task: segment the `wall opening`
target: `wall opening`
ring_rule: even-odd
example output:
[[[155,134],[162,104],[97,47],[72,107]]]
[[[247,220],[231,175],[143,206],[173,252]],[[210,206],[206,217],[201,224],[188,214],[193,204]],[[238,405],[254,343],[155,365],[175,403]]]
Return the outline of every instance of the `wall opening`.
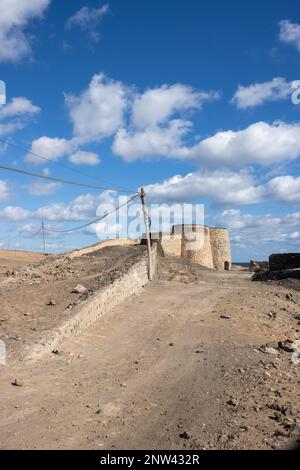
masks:
[[[224,269],[227,271],[229,271],[230,267],[230,265],[228,261],[225,261],[224,265]]]

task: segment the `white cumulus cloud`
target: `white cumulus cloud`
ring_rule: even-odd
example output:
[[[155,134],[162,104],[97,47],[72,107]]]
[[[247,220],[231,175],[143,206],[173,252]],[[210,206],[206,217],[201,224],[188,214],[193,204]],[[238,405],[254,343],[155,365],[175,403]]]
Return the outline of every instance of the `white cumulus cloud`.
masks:
[[[122,128],[118,131],[115,137],[112,148],[115,154],[122,156],[123,159],[127,161],[132,161],[140,159],[149,159],[153,157],[176,157],[177,150],[181,147],[182,139],[189,131],[192,124],[188,121],[175,119],[170,122],[168,126],[163,127],[153,126],[140,130],[129,130]]]
[[[18,221],[27,219],[30,215],[30,211],[27,210],[17,206],[6,206],[0,213],[0,217],[5,220],[16,222]]]
[[[189,86],[180,84],[173,85],[164,85],[158,88],[150,89],[135,98],[132,107],[132,121],[134,126],[138,128],[152,127],[167,122],[173,114],[180,111],[189,110],[194,108],[199,109],[205,101],[212,101],[218,98],[219,94],[217,92],[209,91],[198,91]]]
[[[267,195],[281,202],[292,204],[300,204],[300,177],[295,177],[287,175],[284,176],[278,176],[269,181],[267,185],[265,190]]]
[[[206,91],[196,90],[189,86],[180,84],[173,85],[164,85],[160,87],[147,90],[142,94],[135,96],[132,105],[130,123],[127,128],[123,127],[119,129],[115,137],[112,148],[115,154],[119,155],[127,161],[132,161],[145,158],[149,159],[153,157],[162,157],[177,158],[179,149],[181,148],[183,139],[192,129],[192,122],[185,116],[195,109],[201,109],[205,102],[214,101],[220,97],[220,93],[213,91]]]
[[[40,181],[35,181],[25,186],[28,189],[29,193],[35,196],[49,196],[54,194],[60,186],[60,184],[58,183],[44,183]]]
[[[98,42],[101,38],[100,32],[98,30],[99,25],[104,17],[109,11],[109,4],[106,4],[97,8],[91,8],[84,6],[68,19],[65,26],[67,30],[77,27],[83,31],[88,33],[91,38],[94,42]]]
[[[289,20],[282,20],[279,24],[280,28],[280,32],[279,37],[282,42],[288,44],[290,44],[296,47],[296,48],[300,53],[300,24],[290,22]]]
[[[70,162],[76,165],[80,165],[82,164],[94,166],[100,164],[101,161],[99,157],[96,153],[92,152],[80,151],[78,151],[74,153],[69,157]]]
[[[300,204],[300,177],[294,177],[289,175],[279,176],[271,179],[265,183],[261,184],[256,183],[253,175],[245,171],[235,172],[227,170],[217,170],[213,171],[205,170],[183,175],[176,175],[160,183],[151,184],[146,187],[146,191],[151,201],[158,202],[175,202],[200,201],[206,198],[211,199],[214,205],[233,205],[237,206],[242,205],[256,204],[268,200],[274,200],[281,203],[294,204]]]
[[[214,135],[203,140],[194,146],[178,149],[178,156],[186,158],[191,158],[202,164],[215,165],[244,166],[248,164],[270,165],[287,161],[300,157],[300,123],[290,124],[283,122],[269,124],[263,121],[255,123],[244,129],[239,131],[233,131],[231,130],[219,132]]]
[[[127,88],[120,82],[109,79],[103,74],[94,75],[87,89],[78,96],[66,94],[66,104],[69,110],[71,120],[73,124],[73,134],[78,143],[84,143],[94,141],[98,141],[115,133],[122,125],[124,112],[127,106]]]
[[[228,228],[233,246],[251,248],[252,253],[258,247],[265,247],[263,250],[270,254],[273,250],[277,251],[280,246],[287,248],[294,249],[300,245],[300,212],[289,213],[285,215],[278,216],[271,214],[254,214],[244,213],[236,209],[228,209],[219,214],[215,218],[215,223]]]
[[[204,198],[211,198],[215,204],[238,204],[236,205],[258,203],[261,199],[261,192],[260,188],[256,186],[251,175],[246,172],[242,172],[236,173],[228,171],[217,170],[215,171],[201,171],[187,174],[186,176],[177,175],[168,179],[163,182],[147,186],[146,191],[151,201],[160,202],[183,202],[196,200],[200,200]]]
[[[31,47],[29,38],[26,34],[26,28],[32,19],[41,18],[43,14],[49,5],[51,0],[1,0],[0,5],[0,61],[7,61],[16,62],[31,52]]]
[[[232,99],[232,101],[239,109],[243,109],[252,108],[261,105],[266,102],[274,101],[278,101],[286,99],[290,97],[292,93],[292,82],[288,82],[285,78],[277,77],[272,80],[268,82],[252,84],[248,86],[239,86]]]
[[[32,104],[30,100],[25,97],[15,97],[6,105],[0,108],[0,119],[4,119],[9,118],[21,116],[38,114],[42,110],[37,106]]]
[[[74,145],[72,141],[62,138],[52,138],[44,136],[33,141],[31,147],[30,152],[27,153],[25,162],[38,165],[44,163],[43,157],[48,160],[52,160],[54,161],[69,153],[73,151]]]
[[[0,200],[4,200],[8,199],[10,193],[9,188],[8,182],[3,180],[0,180]]]
[[[35,213],[35,217],[52,221],[78,221],[96,218],[98,207],[102,204],[115,204],[114,191],[105,191],[98,195],[84,194],[77,197],[67,204],[62,202],[50,204],[39,208]]]
[[[41,109],[37,106],[33,104],[30,100],[24,97],[14,97],[10,102],[5,105],[0,107],[0,135],[7,135],[19,130],[23,129],[29,122],[31,118],[40,113]]]

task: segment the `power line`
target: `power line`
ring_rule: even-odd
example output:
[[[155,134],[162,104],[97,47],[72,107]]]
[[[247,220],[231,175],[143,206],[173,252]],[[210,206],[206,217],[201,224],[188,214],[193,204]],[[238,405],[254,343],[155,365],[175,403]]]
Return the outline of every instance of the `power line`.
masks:
[[[67,184],[93,189],[104,190],[108,190],[123,193],[121,192],[136,193],[138,192],[131,190],[127,189],[115,188],[109,188],[102,186],[95,185],[91,185],[84,183],[76,182],[59,178],[43,175],[32,172],[2,165],[0,165],[0,169],[2,169],[27,175],[27,176],[31,176],[62,183]]]
[[[75,173],[77,173],[83,176],[93,179],[97,181],[102,181],[106,184],[113,184],[109,182],[99,178],[85,173],[80,170],[73,168],[69,166],[56,161],[31,151],[23,148],[20,146],[8,141],[4,140],[0,138],[0,142],[8,146],[14,147],[14,148],[23,152],[28,153],[34,156],[50,163],[61,167],[65,169],[70,170]],[[128,192],[125,189],[124,192]],[[129,192],[134,192],[132,191],[128,191]]]
[[[38,231],[33,234],[32,234],[28,236],[25,236],[24,234],[24,238],[30,239],[35,237],[36,236],[41,233],[42,229],[42,227],[40,227]]]
[[[121,208],[130,203],[130,202],[141,195],[137,194],[133,195],[130,199],[113,210],[94,220],[80,226],[65,230],[55,230],[46,228],[46,231],[56,233],[67,233],[75,231],[86,227],[102,220],[106,217],[117,211]]]

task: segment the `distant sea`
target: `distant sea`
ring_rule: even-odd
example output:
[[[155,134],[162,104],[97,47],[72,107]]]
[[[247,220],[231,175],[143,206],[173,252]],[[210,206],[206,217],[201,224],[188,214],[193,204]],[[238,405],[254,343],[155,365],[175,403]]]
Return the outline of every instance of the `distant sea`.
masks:
[[[240,266],[245,267],[250,267],[250,263],[248,262],[234,262],[231,264]]]

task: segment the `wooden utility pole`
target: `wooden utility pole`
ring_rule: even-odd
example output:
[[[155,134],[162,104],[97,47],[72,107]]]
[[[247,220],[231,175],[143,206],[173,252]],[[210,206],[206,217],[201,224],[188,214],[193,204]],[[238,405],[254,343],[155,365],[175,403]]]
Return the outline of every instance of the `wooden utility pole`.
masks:
[[[149,227],[149,218],[148,211],[145,200],[145,193],[144,188],[141,188],[140,194],[142,206],[143,213],[144,217],[145,231],[147,239],[148,260],[148,275],[150,282],[152,279],[152,256],[151,241]]]
[[[43,251],[45,255],[45,225],[43,220],[42,222],[42,233],[43,247]]]

